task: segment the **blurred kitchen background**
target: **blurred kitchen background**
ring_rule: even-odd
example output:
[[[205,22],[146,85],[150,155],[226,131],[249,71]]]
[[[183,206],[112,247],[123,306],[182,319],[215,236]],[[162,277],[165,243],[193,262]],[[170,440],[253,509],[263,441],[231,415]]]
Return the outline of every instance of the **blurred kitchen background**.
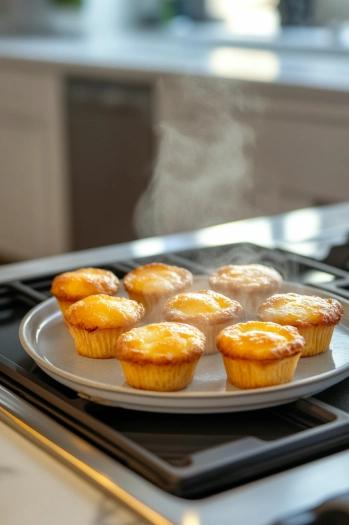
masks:
[[[301,208],[349,200],[349,1],[339,0],[0,0],[0,262],[9,262],[184,231],[255,216],[275,214]]]

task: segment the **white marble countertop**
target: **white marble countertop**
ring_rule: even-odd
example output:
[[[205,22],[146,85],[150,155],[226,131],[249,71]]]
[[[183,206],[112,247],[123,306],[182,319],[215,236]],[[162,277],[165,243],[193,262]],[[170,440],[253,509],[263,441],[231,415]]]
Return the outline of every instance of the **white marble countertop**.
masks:
[[[0,65],[34,65],[69,73],[77,70],[86,72],[111,71],[121,74],[148,76],[163,74],[185,74],[223,78],[266,84],[295,86],[347,92],[349,88],[349,64],[347,52],[325,52],[310,49],[283,49],[246,46],[244,47],[229,45],[223,41],[211,41],[205,42],[199,39],[174,38],[170,35],[157,32],[143,32],[137,31],[106,38],[95,38],[80,36],[72,37],[0,36]]]
[[[1,523],[8,525],[20,525],[24,523],[28,525],[61,525],[62,523],[78,525],[141,525],[147,522],[123,505],[96,488],[52,457],[9,427],[4,423],[0,421],[0,505]]]

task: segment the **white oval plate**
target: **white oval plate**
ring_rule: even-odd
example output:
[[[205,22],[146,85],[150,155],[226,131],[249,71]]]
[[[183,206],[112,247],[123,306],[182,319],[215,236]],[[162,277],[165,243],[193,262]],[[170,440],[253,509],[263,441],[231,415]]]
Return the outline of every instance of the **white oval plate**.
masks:
[[[76,353],[74,342],[67,328],[54,298],[44,301],[30,311],[22,321],[19,332],[21,342],[24,348],[42,370],[59,382],[75,390],[81,396],[97,403],[144,411],[187,413],[229,412],[251,410],[288,403],[300,398],[314,395],[349,376],[349,301],[317,289],[285,282],[281,292],[293,292],[326,297],[336,297],[342,304],[345,310],[341,323],[335,329],[329,350],[318,356],[300,359],[292,382],[286,384],[258,389],[242,390],[235,387],[228,382],[220,353],[200,358],[192,384],[182,391],[166,393],[133,389],[126,383],[118,360],[114,359],[101,360],[82,357]],[[198,278],[195,283],[195,288],[205,288],[205,278]],[[122,289],[120,295],[124,295]]]

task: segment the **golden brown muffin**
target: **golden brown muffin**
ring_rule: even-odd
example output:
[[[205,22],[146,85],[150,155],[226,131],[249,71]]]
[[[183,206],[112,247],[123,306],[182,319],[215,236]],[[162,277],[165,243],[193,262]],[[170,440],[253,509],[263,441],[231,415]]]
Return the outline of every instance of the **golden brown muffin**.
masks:
[[[62,273],[54,278],[52,283],[51,292],[56,298],[63,315],[69,306],[75,302],[91,295],[102,294],[113,296],[117,294],[119,287],[119,279],[111,272],[106,270],[95,268],[82,268],[74,271]]]
[[[328,349],[333,334],[334,328],[339,323],[344,311],[340,302],[335,299],[326,299],[315,296],[310,296],[293,293],[277,294],[270,297],[259,307],[258,314],[258,319],[262,321],[269,321],[277,323],[281,325],[290,325],[296,327],[301,335],[305,338],[306,343],[301,357],[307,357],[316,355],[324,352]]]
[[[291,382],[304,345],[304,339],[294,327],[280,325],[273,323],[251,321],[246,323],[240,323],[229,327],[220,332],[217,337],[217,348],[221,352],[228,379],[234,385],[242,389],[248,389],[266,387]]]
[[[113,297],[103,294],[92,295],[74,303],[66,310],[64,318],[72,336],[74,339],[77,352],[81,355],[92,358],[107,358],[114,357],[114,349],[115,343],[121,334],[137,325],[144,315],[144,309],[143,305],[129,299],[121,297]]]
[[[251,319],[255,317],[259,305],[269,296],[279,291],[282,283],[282,277],[275,269],[259,264],[249,264],[247,265],[229,265],[221,267],[216,270],[209,275],[209,285],[213,290],[239,302],[243,307],[245,319]]]
[[[162,306],[167,299],[176,294],[189,289],[193,281],[193,275],[186,269],[155,262],[135,269],[126,275],[123,279],[123,283],[130,299],[136,300],[144,305],[148,318],[152,317],[155,322],[158,318]]]
[[[194,326],[203,332],[206,338],[206,342],[205,355],[217,352],[216,343],[216,337],[221,330],[234,323],[242,312],[242,306],[236,301],[234,301],[223,295],[210,290],[196,290],[198,291],[178,294],[167,300],[162,309],[162,314],[165,321],[185,323]]]
[[[183,389],[189,385],[193,378],[197,364],[204,351],[205,343],[205,336],[196,328],[186,324],[163,322],[135,328],[120,336],[115,346],[115,357],[120,360],[125,379],[130,386],[140,389],[159,391],[175,391]]]

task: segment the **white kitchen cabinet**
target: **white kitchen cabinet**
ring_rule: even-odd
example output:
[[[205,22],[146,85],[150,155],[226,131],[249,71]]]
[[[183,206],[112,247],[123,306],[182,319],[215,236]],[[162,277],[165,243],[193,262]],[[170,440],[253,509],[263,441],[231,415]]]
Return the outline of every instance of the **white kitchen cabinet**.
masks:
[[[153,225],[144,234],[161,234],[247,218],[259,215],[280,213],[303,207],[349,200],[349,186],[347,182],[349,155],[349,94],[315,89],[286,86],[261,85],[221,79],[167,76],[158,85],[158,109],[160,149],[152,192],[144,202],[144,214],[148,209],[148,224]],[[150,205],[155,194],[159,197],[152,211]]]
[[[53,75],[32,71],[19,71],[12,69],[1,69],[0,74],[0,238],[1,258],[24,259],[51,255],[69,250],[69,201],[67,187],[62,115],[63,103],[61,81]]]
[[[294,108],[289,107],[287,89],[279,87],[279,98],[263,93],[257,86],[253,92],[250,85],[228,80],[182,76],[166,76],[159,81],[157,92],[157,112],[159,135],[159,151],[152,184],[143,198],[137,210],[137,224],[141,236],[160,235],[199,228],[261,215],[268,215],[310,206],[321,198],[335,199],[337,194],[322,191],[318,182],[313,181],[313,189],[309,181],[305,187],[304,172],[309,175],[308,166],[313,147],[304,156],[300,146],[316,139],[309,134],[309,126],[312,122],[314,108],[301,98],[298,105],[302,103],[308,110],[307,114],[294,102]],[[326,141],[336,127],[330,124],[321,139]],[[303,116],[303,120],[294,125],[297,112]],[[301,167],[303,172],[293,176],[293,171]],[[341,155],[347,155],[346,149],[342,143]],[[278,122],[284,128],[280,130],[274,122]],[[311,173],[316,178],[318,174],[312,168]],[[313,162],[321,164],[321,160],[313,158]]]

